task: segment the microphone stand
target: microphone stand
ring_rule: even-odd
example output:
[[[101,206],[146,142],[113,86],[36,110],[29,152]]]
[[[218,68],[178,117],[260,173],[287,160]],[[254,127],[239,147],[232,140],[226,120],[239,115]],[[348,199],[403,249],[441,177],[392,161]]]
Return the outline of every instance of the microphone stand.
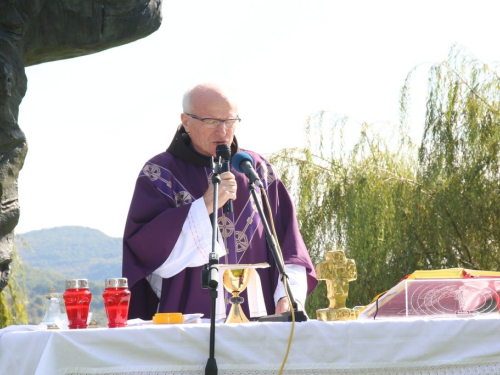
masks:
[[[248,186],[253,198],[264,227],[267,243],[270,249],[279,272],[280,278],[287,289],[290,300],[292,304],[292,308],[294,311],[295,321],[299,322],[303,321],[307,321],[307,317],[303,311],[298,311],[298,306],[296,301],[293,296],[289,283],[285,281],[285,276],[288,280],[284,267],[285,267],[278,252],[278,249],[273,235],[272,234],[262,208],[260,202],[257,198],[257,194],[255,190],[255,186],[254,182],[250,182]],[[282,313],[261,317],[257,321],[264,322],[268,321],[281,322],[288,322],[292,321],[292,316],[291,312],[286,312]]]
[[[221,181],[220,177],[221,169],[220,157],[218,163],[214,163],[214,157],[211,158],[212,170],[212,181],[214,189],[212,221],[212,251],[209,255],[209,263],[204,265],[201,276],[202,288],[210,288],[211,307],[210,324],[210,341],[209,358],[208,358],[205,370],[205,375],[217,375],[218,372],[216,360],[214,356],[215,338],[215,323],[217,291],[219,277],[218,276],[218,266],[219,262],[218,255],[215,249],[217,238],[218,229],[217,225],[218,201],[218,195],[219,185]]]

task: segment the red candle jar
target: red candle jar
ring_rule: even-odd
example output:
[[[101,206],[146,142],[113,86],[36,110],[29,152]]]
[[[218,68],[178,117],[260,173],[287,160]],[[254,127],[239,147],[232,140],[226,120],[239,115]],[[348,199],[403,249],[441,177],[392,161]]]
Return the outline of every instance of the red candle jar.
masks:
[[[119,327],[125,327],[127,324],[129,305],[131,293],[128,289],[128,280],[125,278],[112,278],[105,280],[105,289],[103,293],[103,299],[108,320],[108,327],[112,328]]]
[[[68,325],[70,329],[76,329],[87,328],[87,323],[92,293],[89,291],[88,280],[86,279],[71,279],[66,281],[66,290],[63,296],[65,304],[68,321]]]

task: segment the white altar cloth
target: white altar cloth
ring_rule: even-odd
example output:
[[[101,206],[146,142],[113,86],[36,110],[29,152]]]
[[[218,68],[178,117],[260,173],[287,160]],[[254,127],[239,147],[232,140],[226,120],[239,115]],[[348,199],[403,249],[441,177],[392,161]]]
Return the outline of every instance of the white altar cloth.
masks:
[[[464,318],[460,319],[401,320],[330,322],[311,321],[296,323],[294,337],[283,374],[363,374],[367,375],[390,374],[500,374],[500,318]],[[203,374],[209,354],[209,323],[174,325],[145,325],[111,329],[99,328],[76,330],[45,330],[27,331],[30,326],[12,326],[0,331],[0,375],[44,375],[117,374],[138,375]],[[277,374],[286,351],[291,323],[270,323],[226,324],[218,323],[216,327],[215,354],[219,374]]]

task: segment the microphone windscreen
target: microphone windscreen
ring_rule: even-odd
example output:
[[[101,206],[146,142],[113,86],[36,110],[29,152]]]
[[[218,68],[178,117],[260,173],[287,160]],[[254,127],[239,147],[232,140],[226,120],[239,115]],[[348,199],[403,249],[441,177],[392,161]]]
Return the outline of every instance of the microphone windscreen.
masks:
[[[217,157],[221,157],[224,160],[228,160],[228,162],[231,158],[231,153],[230,146],[227,144],[220,144],[216,146],[216,153]]]
[[[234,155],[232,160],[232,164],[236,171],[240,173],[245,173],[240,167],[241,163],[244,161],[249,161],[251,164],[253,168],[254,164],[253,158],[247,153],[245,152],[239,152]]]

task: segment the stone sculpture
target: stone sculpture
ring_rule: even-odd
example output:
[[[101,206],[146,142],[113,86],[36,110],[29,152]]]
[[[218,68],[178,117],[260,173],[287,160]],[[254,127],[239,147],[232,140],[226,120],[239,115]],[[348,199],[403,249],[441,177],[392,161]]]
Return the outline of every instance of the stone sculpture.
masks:
[[[18,123],[19,106],[27,90],[27,79],[24,67],[42,63],[86,55],[131,42],[147,36],[158,29],[161,23],[161,0],[0,0],[0,292],[7,285],[10,274],[14,239],[14,229],[19,221],[20,207],[18,200],[18,176],[23,164],[28,150],[26,138]]]

